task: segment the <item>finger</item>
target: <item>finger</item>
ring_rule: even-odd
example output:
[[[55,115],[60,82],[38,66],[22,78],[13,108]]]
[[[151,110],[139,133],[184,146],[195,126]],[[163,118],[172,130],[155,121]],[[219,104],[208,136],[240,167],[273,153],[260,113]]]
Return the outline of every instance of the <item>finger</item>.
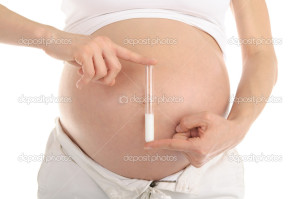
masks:
[[[102,52],[100,50],[96,50],[93,57],[93,62],[94,66],[95,74],[92,80],[95,81],[97,81],[102,78],[106,76],[107,74],[107,67],[104,60],[102,56]]]
[[[76,84],[77,88],[81,89],[83,86],[87,84],[91,81],[95,74],[95,72],[92,59],[85,59],[85,61],[84,61],[82,66],[83,74],[81,78],[80,78]]]
[[[83,67],[75,61],[67,61],[68,64],[78,67]]]
[[[115,78],[112,83],[112,85],[114,85],[116,81],[115,82]]]
[[[83,75],[83,71],[81,67],[78,71],[79,75]]]
[[[186,152],[194,150],[192,145],[189,141],[181,139],[162,139],[164,140],[159,140],[146,143],[144,146],[145,149],[163,149],[179,151],[184,151]]]
[[[113,85],[115,81],[114,81],[119,72],[120,72],[121,68],[121,64],[118,59],[114,54],[113,52],[109,51],[104,51],[103,56],[104,54],[105,61],[108,68],[108,72],[106,76],[102,79],[101,78],[100,82],[109,85]]]
[[[174,134],[172,138],[175,139],[179,139],[188,140],[191,136],[191,131],[186,131],[188,132],[176,133]]]
[[[115,45],[116,53],[117,57],[118,57],[125,60],[140,64],[147,65],[155,65],[157,62],[157,60],[140,55],[125,48],[117,45]]]
[[[202,117],[202,114],[197,114],[193,115],[190,115],[185,117],[181,120],[179,124],[176,128],[176,132],[185,132],[189,130],[194,128],[199,127],[205,128],[208,125],[207,120]]]

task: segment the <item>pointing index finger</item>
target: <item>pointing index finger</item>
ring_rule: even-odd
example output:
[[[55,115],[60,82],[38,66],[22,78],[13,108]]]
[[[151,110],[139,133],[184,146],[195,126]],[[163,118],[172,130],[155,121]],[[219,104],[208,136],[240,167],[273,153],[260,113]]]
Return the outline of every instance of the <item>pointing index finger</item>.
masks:
[[[164,139],[162,140],[158,140],[146,143],[144,146],[145,149],[163,149],[179,151],[183,151],[187,152],[192,150],[193,144],[186,140],[174,139]]]
[[[115,44],[116,53],[117,57],[118,57],[125,60],[140,64],[145,65],[155,65],[157,62],[157,60],[143,56],[137,53],[131,51],[123,47],[116,45]]]

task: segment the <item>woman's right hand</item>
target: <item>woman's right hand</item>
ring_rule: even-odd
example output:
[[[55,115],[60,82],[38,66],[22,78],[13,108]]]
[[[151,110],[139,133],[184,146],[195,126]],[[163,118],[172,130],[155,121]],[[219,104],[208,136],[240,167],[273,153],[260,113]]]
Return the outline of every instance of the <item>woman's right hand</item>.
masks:
[[[73,34],[57,30],[50,37],[57,39],[65,39],[69,41],[69,44],[51,44],[43,46],[43,50],[49,55],[53,57],[67,62],[73,65],[80,67],[78,71],[81,77],[76,84],[77,88],[81,89],[85,85],[91,82],[97,82],[111,86],[115,84],[115,80],[122,67],[119,60],[121,59],[144,65],[154,65],[158,62],[154,59],[145,57],[129,50],[116,44],[107,37],[103,36],[98,36],[94,37],[90,36]]]
[[[144,65],[154,65],[158,61],[143,56],[117,45],[108,38],[103,36],[94,37],[64,32],[49,26],[37,23],[19,15],[8,9],[0,4],[0,42],[16,45],[37,47],[42,49],[49,55],[53,57],[67,62],[76,66],[80,67],[78,71],[81,77],[76,84],[77,88],[81,88],[90,82],[99,82],[106,85],[114,85],[116,77],[121,69],[121,65],[119,59],[122,59]],[[68,41],[65,43],[60,41]],[[25,36],[26,42],[23,39]]]

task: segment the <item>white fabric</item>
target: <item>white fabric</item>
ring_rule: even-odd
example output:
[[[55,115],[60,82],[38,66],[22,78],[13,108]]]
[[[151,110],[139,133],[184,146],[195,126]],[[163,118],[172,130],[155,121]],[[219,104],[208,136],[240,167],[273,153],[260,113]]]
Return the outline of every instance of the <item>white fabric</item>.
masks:
[[[224,20],[226,12],[228,9],[230,4],[230,0],[148,0],[120,0],[116,1],[108,0],[63,0],[62,7],[62,11],[65,13],[66,17],[65,31],[82,34],[91,34],[100,28],[111,23],[127,19],[136,18],[162,18],[171,19],[183,22],[196,27],[210,34],[218,43],[223,51],[225,51],[226,40],[224,28]]]
[[[176,182],[158,182],[155,187],[150,187],[151,181],[126,178],[116,174],[104,168],[95,162],[82,152],[78,146],[71,141],[71,140],[63,131],[60,124],[59,119],[56,119],[56,127],[51,133],[47,144],[45,156],[65,156],[65,161],[55,161],[43,162],[40,169],[38,177],[38,199],[79,199],[83,198],[94,199],[149,199],[179,199],[183,198],[190,199],[194,198],[201,199],[242,199],[244,193],[243,170],[243,164],[230,161],[229,154],[238,155],[234,149],[221,154],[210,161],[200,168],[190,166],[183,170],[161,180],[176,180]]]

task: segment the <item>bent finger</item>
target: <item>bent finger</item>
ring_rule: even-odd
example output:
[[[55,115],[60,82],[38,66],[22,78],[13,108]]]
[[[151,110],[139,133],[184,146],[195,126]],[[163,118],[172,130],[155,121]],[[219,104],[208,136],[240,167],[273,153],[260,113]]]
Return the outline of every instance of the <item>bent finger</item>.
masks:
[[[114,53],[110,51],[106,51],[104,52],[104,56],[106,63],[106,64],[108,68],[108,73],[104,78],[100,80],[100,82],[109,85],[113,85],[115,81],[116,76],[117,76],[121,69],[121,64],[118,59],[114,54]]]
[[[86,59],[83,63],[82,68],[83,74],[81,78],[79,80],[76,85],[77,87],[77,88],[81,89],[83,86],[87,84],[91,81],[95,74],[95,72],[92,59]]]
[[[92,80],[95,81],[96,81],[106,76],[107,74],[107,67],[104,60],[102,56],[102,52],[101,51],[97,51],[97,53],[96,51],[93,57],[93,62],[94,66],[95,74]]]
[[[208,123],[202,116],[202,114],[193,114],[195,115],[190,115],[183,118],[182,118],[180,122],[176,128],[176,132],[185,132],[191,129],[199,127],[205,127],[209,124]]]

